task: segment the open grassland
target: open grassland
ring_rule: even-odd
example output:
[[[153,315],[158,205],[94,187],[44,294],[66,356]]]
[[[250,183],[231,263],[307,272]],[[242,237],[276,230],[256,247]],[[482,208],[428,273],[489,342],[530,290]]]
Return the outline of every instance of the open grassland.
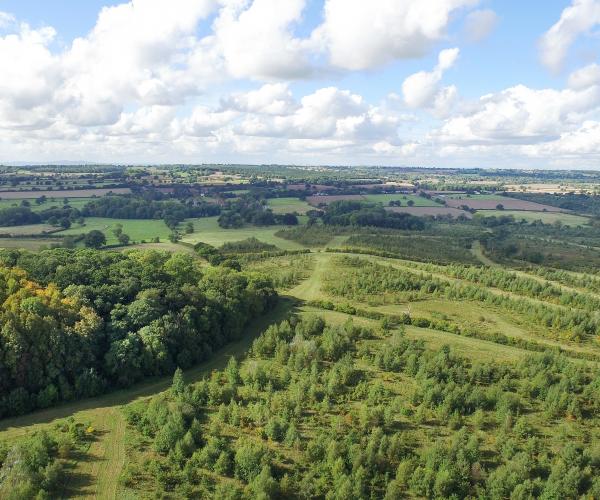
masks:
[[[298,250],[304,248],[300,244],[275,236],[275,233],[286,226],[271,226],[263,227],[249,226],[238,229],[227,229],[221,228],[218,224],[217,217],[209,217],[205,218],[189,219],[185,222],[191,221],[194,226],[194,233],[184,235],[182,242],[194,244],[200,242],[206,243],[215,247],[219,247],[225,243],[239,241],[254,237],[262,242],[274,245],[285,250]]]
[[[123,227],[123,233],[129,235],[132,242],[140,242],[144,239],[147,243],[152,238],[159,237],[161,241],[167,240],[171,232],[163,220],[120,219],[93,217],[87,217],[83,226],[78,225],[57,234],[64,236],[83,234],[87,233],[92,230],[98,230],[104,233],[109,245],[117,244],[118,240],[112,231],[120,223]]]
[[[410,200],[414,206],[421,207],[438,207],[441,205],[432,199],[416,195],[410,194],[399,194],[378,194],[356,195],[333,195],[313,196],[307,197],[307,201],[314,206],[322,205],[327,205],[335,201],[345,200],[354,201],[364,201],[374,203],[381,203],[384,205],[388,205],[390,201],[399,201],[402,206],[407,206]]]
[[[25,199],[38,198],[42,196],[57,198],[85,198],[95,196],[103,196],[109,193],[118,194],[128,194],[131,192],[130,188],[95,188],[91,189],[56,190],[36,191],[0,191],[0,197],[2,200],[19,199]]]
[[[47,202],[40,204],[36,203],[36,198],[16,199],[0,199],[0,209],[21,206],[21,202],[25,201],[29,202],[29,207],[32,211],[37,212],[54,207],[62,207],[64,204],[65,197],[53,197],[47,196]],[[66,197],[69,207],[80,209],[86,204],[95,198],[91,197],[75,198],[70,198]]]
[[[482,216],[486,217],[490,216],[494,216],[498,217],[503,216],[513,216],[517,222],[523,220],[530,222],[541,220],[543,223],[550,224],[554,223],[558,221],[566,225],[572,226],[585,225],[589,223],[589,218],[582,216],[572,214],[556,212],[545,212],[510,210],[486,210],[479,213],[477,216]]]
[[[28,224],[30,225],[12,226],[0,227],[0,235],[27,236],[35,235],[39,235],[52,232],[56,232],[59,228],[48,224]]]
[[[44,247],[48,247],[51,245],[60,243],[59,239],[32,238],[20,237],[18,238],[0,238],[0,248],[12,248],[36,251]]]
[[[304,214],[308,211],[314,209],[307,202],[300,200],[296,198],[288,197],[282,198],[272,198],[268,200],[268,205],[276,214],[293,213]]]
[[[380,203],[388,205],[390,201],[399,201],[402,206],[407,206],[409,201],[412,201],[415,207],[438,207],[441,205],[432,199],[431,199],[416,195],[396,193],[397,194],[373,194],[365,195],[364,197],[366,201]]]
[[[387,210],[398,213],[405,213],[416,216],[430,216],[434,217],[443,216],[450,216],[454,218],[463,217],[470,219],[473,217],[471,213],[461,209],[436,205],[438,206],[417,206],[387,207]]]
[[[447,205],[451,207],[460,208],[464,206],[477,210],[496,210],[499,204],[506,210],[516,210],[540,212],[546,211],[549,212],[562,212],[560,208],[522,200],[494,195],[473,195],[469,197],[465,195],[461,197],[450,198],[446,200]]]

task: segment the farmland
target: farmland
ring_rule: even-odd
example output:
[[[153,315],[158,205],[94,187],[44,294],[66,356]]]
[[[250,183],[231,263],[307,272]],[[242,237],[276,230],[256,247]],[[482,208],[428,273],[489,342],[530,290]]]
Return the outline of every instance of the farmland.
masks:
[[[446,200],[447,206],[458,208],[465,206],[477,210],[496,210],[499,204],[507,210],[517,210],[543,212],[560,212],[561,210],[556,207],[505,197],[498,196],[490,197],[482,197],[475,196],[468,198],[469,197],[459,198],[457,197]]]
[[[424,206],[402,207],[389,207],[388,210],[399,213],[406,213],[417,216],[444,216],[448,215],[454,217],[461,217],[472,218],[472,214],[463,210],[457,208],[438,206]]]
[[[170,230],[162,220],[113,219],[109,218],[91,217],[85,219],[85,224],[78,227],[73,227],[67,230],[59,232],[63,236],[73,236],[87,233],[93,230],[97,230],[103,232],[107,239],[107,244],[113,245],[118,243],[117,237],[112,232],[119,223],[123,226],[123,232],[130,236],[132,242],[142,242],[142,240],[148,241],[156,237],[163,241],[167,240],[171,232]]]
[[[53,198],[57,200],[61,200],[65,198],[87,198],[95,196],[104,196],[109,193],[116,194],[127,194],[131,192],[130,188],[97,188],[93,189],[54,190],[22,191],[0,191],[0,198],[3,200],[13,200],[30,199],[45,196],[48,198]]]
[[[305,202],[295,198],[274,198],[268,200],[269,207],[272,208],[273,212],[280,214],[297,212],[299,214],[305,214],[309,210],[314,208]]]
[[[200,242],[206,243],[213,246],[220,246],[225,243],[238,241],[253,237],[265,243],[272,244],[282,249],[291,250],[296,250],[304,248],[295,242],[276,237],[275,233],[282,228],[280,226],[270,227],[251,227],[236,229],[224,229],[218,226],[218,222],[216,217],[197,219],[190,220],[194,226],[194,233],[184,235],[182,242],[194,244]]]
[[[544,205],[484,191],[491,181],[455,178],[455,184],[478,185],[479,194],[432,188],[435,175],[411,176],[417,193],[370,194],[372,179],[363,173],[329,182],[320,169],[318,182],[298,182],[293,198],[283,181],[293,168],[273,167],[271,184],[236,169],[199,169],[136,168],[129,181],[135,193],[108,197],[48,200],[44,203],[1,200],[0,209],[6,222],[0,244],[2,290],[0,360],[5,368],[0,400],[0,488],[13,455],[48,433],[53,467],[63,466],[61,488],[51,494],[60,498],[229,498],[329,498],[331,490],[347,498],[449,498],[448,477],[458,498],[521,498],[510,476],[530,486],[530,497],[570,498],[569,494],[551,496],[549,487],[563,488],[567,459],[575,463],[569,470],[579,478],[578,495],[594,497],[598,466],[588,451],[600,437],[597,384],[600,355],[600,276],[600,232],[592,215],[597,209],[595,198],[575,195],[546,199],[553,204],[568,203],[577,210],[529,210]],[[472,214],[457,207],[467,203],[491,205]],[[521,477],[513,466],[526,458],[533,464]],[[315,205],[311,198],[329,201],[305,216]],[[233,179],[241,185],[225,186],[215,180]],[[91,238],[96,230],[104,234],[106,243]],[[28,363],[14,364],[25,351]]]
[[[556,212],[543,212],[519,210],[486,210],[480,213],[481,216],[513,216],[517,221],[524,220],[528,222],[539,220],[547,224],[552,224],[558,221],[566,225],[576,226],[579,225],[584,225],[589,223],[589,218],[582,216],[572,214]]]

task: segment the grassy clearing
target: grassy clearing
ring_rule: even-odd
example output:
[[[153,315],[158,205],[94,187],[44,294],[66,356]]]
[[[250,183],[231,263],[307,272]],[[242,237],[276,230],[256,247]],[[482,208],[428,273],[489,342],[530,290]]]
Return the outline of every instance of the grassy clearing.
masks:
[[[14,226],[0,227],[0,234],[3,235],[29,236],[34,235],[38,235],[51,232],[55,232],[57,229],[57,227],[47,224],[30,224],[28,225]]]
[[[12,248],[29,250],[34,251],[40,250],[43,247],[47,247],[53,244],[60,243],[60,240],[56,239],[32,238],[0,238],[0,248]]]
[[[21,199],[0,199],[0,209],[21,206],[21,201],[27,201],[31,204],[29,208],[34,212],[38,212],[53,207],[63,207],[65,197],[51,197],[46,194],[47,200],[44,204],[38,204],[35,202],[35,198]],[[67,195],[68,204],[73,208],[81,209],[87,202],[96,199],[91,197],[73,198],[69,198]]]
[[[476,216],[480,217],[497,216],[513,216],[518,221],[524,220],[528,222],[539,220],[546,224],[551,224],[559,221],[565,225],[574,226],[581,225],[585,225],[589,223],[589,218],[582,216],[570,214],[554,212],[539,212],[510,210],[486,210],[482,212],[478,212]]]
[[[238,229],[226,229],[219,227],[216,216],[204,218],[189,219],[185,222],[191,221],[194,226],[194,233],[185,235],[181,241],[194,244],[200,242],[206,243],[216,247],[223,245],[225,243],[238,241],[253,237],[265,243],[272,244],[282,249],[289,250],[296,250],[305,248],[295,242],[276,237],[274,233],[286,226],[274,226],[262,227],[250,226]]]
[[[273,198],[268,200],[268,204],[275,214],[291,213],[295,212],[299,214],[304,214],[308,211],[315,208],[311,206],[306,202],[292,197],[285,197],[283,198]]]
[[[407,206],[408,201],[412,201],[414,204],[413,206],[421,207],[434,206],[441,206],[433,200],[416,195],[404,194],[372,194],[363,196],[367,201],[380,203],[387,205],[391,201],[400,201],[403,206]]]
[[[124,233],[129,235],[132,242],[141,242],[143,239],[147,241],[158,236],[161,240],[166,240],[171,232],[163,220],[119,219],[90,217],[85,219],[84,225],[70,228],[58,234],[65,236],[72,235],[85,234],[92,230],[101,230],[106,236],[108,245],[119,243],[117,239],[112,232],[117,224],[122,224]]]

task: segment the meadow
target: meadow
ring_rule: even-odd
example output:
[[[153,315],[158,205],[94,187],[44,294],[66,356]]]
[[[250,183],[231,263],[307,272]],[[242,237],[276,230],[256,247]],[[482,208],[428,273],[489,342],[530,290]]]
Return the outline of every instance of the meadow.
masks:
[[[527,222],[531,222],[539,220],[546,224],[552,224],[558,221],[566,225],[573,226],[584,225],[588,224],[590,219],[588,217],[572,214],[556,212],[541,212],[517,210],[487,210],[479,212],[477,216],[489,217],[490,216],[502,217],[500,216],[513,216],[517,222],[523,220]]]
[[[278,237],[274,234],[285,226],[268,226],[264,227],[250,226],[237,229],[227,229],[221,228],[218,224],[217,217],[207,217],[205,218],[189,219],[185,222],[192,222],[194,226],[194,233],[183,235],[182,242],[193,244],[200,242],[206,243],[213,246],[218,247],[225,243],[238,241],[253,237],[265,243],[272,244],[284,250],[299,250],[303,248],[300,244]]]
[[[295,198],[287,197],[282,198],[272,198],[268,200],[268,205],[276,214],[295,213],[302,215],[308,211],[315,208],[311,206],[306,202]]]
[[[112,232],[119,223],[123,226],[123,233],[129,235],[131,242],[141,243],[143,239],[147,242],[156,237],[163,241],[167,241],[171,231],[167,226],[163,220],[123,219],[118,219],[95,217],[87,217],[83,225],[75,225],[69,229],[57,233],[63,236],[73,236],[87,233],[93,230],[98,230],[104,233],[106,237],[108,245],[114,245],[118,244],[118,239]]]

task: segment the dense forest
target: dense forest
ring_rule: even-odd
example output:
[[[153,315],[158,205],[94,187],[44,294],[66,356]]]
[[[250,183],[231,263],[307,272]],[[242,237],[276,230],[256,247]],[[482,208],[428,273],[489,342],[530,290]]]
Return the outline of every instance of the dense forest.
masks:
[[[272,210],[267,207],[267,201],[258,193],[253,194],[246,194],[236,199],[228,201],[218,220],[220,227],[227,228],[240,228],[247,224],[252,224],[258,226],[267,226],[279,224],[290,225],[298,225],[298,219],[296,215],[291,213],[281,214],[274,214]]]
[[[171,229],[187,218],[212,216],[220,214],[220,206],[211,203],[201,202],[185,203],[175,200],[156,200],[133,196],[106,196],[89,202],[82,208],[81,212],[84,217],[103,217],[121,219],[163,219]]]
[[[96,395],[110,388],[130,385],[144,377],[170,373],[178,366],[186,368],[210,356],[214,350],[240,335],[247,322],[274,306],[277,297],[269,280],[259,273],[239,272],[229,267],[200,268],[199,261],[190,255],[136,250],[126,253],[57,249],[34,253],[4,250],[0,254],[0,325],[0,416],[24,413],[32,409],[48,407],[59,401]]]
[[[388,212],[382,206],[377,204],[354,201],[340,200],[332,203],[327,207],[325,213],[322,217],[324,223],[328,225],[350,226],[368,226],[389,228],[407,230],[419,230],[424,229],[425,225],[423,218],[416,217],[405,213]]]
[[[425,349],[423,342],[406,339],[400,327],[394,332],[361,328],[350,322],[337,326],[328,324],[314,316],[300,321],[293,318],[268,329],[255,341],[249,358],[241,364],[232,357],[226,368],[193,385],[186,385],[179,371],[175,374],[170,391],[128,407],[126,412],[132,435],[129,448],[131,460],[121,476],[121,483],[132,491],[148,489],[182,497],[241,498],[322,498],[333,499],[406,498],[562,498],[597,497],[600,493],[600,451],[596,445],[600,379],[598,375],[551,352],[529,357],[513,365],[473,361],[457,355],[446,346],[438,350]],[[559,426],[563,431],[546,433],[543,422]],[[142,462],[147,449],[153,450],[152,457]],[[576,435],[582,446],[569,438]],[[561,421],[571,422],[568,429]]]

